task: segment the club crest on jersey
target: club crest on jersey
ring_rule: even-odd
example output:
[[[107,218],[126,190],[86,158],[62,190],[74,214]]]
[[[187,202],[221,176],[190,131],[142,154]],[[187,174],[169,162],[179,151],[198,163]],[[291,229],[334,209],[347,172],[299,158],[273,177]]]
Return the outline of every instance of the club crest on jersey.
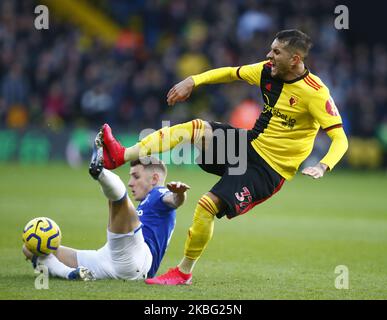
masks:
[[[292,108],[295,104],[299,103],[298,102],[298,99],[296,97],[292,96],[291,97],[289,100],[289,103]]]
[[[328,113],[329,114],[333,116],[338,116],[339,114],[338,110],[333,99],[330,97],[326,102],[326,110]]]

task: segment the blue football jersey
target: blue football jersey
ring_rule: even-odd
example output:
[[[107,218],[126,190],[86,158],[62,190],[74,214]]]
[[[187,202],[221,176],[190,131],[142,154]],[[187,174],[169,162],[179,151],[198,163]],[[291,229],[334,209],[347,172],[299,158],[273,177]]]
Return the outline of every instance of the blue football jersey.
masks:
[[[166,187],[160,186],[153,189],[148,193],[144,200],[141,201],[136,210],[140,220],[143,225],[142,230],[145,241],[149,247],[153,257],[152,265],[148,273],[148,277],[154,277],[158,269],[162,259],[165,253],[175,226],[176,216],[176,210],[168,206],[163,202],[162,198],[170,192]]]

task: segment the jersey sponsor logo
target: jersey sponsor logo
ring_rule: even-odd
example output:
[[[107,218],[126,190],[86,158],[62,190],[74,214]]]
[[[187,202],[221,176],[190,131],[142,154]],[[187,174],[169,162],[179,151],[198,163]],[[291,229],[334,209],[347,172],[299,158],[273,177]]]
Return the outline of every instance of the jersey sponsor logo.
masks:
[[[290,116],[286,114],[281,112],[279,108],[272,107],[265,103],[264,106],[264,108],[262,112],[264,114],[268,112],[269,112],[274,116],[278,117],[283,120],[280,124],[291,129],[293,129],[296,123],[296,119],[295,119]]]
[[[328,113],[329,114],[333,116],[338,116],[339,114],[339,112],[335,104],[334,100],[330,97],[326,102],[326,110]]]
[[[143,210],[136,210],[136,212],[138,216],[142,216],[143,214]]]

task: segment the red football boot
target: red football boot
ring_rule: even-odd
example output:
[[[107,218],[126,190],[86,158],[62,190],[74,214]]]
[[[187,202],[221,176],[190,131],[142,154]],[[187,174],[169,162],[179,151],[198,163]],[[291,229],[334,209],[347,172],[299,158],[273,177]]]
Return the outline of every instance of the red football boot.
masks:
[[[125,147],[120,144],[115,138],[112,133],[110,126],[108,124],[104,124],[100,131],[102,133],[101,137],[101,141],[103,146],[103,161],[105,169],[114,169],[124,164],[125,162],[124,157]]]
[[[170,268],[165,274],[152,278],[147,279],[146,278],[145,283],[149,284],[168,285],[190,285],[192,282],[192,273],[188,274],[185,274],[181,272],[177,267],[174,268]]]

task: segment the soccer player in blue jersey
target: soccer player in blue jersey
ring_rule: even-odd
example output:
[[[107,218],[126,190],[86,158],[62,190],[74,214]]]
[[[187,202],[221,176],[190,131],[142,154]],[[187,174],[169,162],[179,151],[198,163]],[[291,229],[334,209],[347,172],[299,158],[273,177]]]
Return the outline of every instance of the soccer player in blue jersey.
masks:
[[[184,203],[189,186],[181,182],[171,182],[164,186],[167,173],[166,165],[159,159],[152,157],[145,157],[131,163],[129,184],[134,200],[141,201],[136,210],[128,196],[125,185],[117,175],[103,167],[102,152],[102,144],[97,135],[95,148],[89,170],[92,177],[98,181],[104,194],[108,198],[109,214],[109,221],[107,229],[107,243],[101,248],[97,250],[78,250],[64,246],[60,246],[56,253],[45,256],[36,257],[23,246],[23,252],[27,258],[32,260],[34,265],[45,265],[52,276],[70,279],[92,280],[110,278],[114,279],[137,280],[155,276],[170,241],[176,223],[176,209]]]

